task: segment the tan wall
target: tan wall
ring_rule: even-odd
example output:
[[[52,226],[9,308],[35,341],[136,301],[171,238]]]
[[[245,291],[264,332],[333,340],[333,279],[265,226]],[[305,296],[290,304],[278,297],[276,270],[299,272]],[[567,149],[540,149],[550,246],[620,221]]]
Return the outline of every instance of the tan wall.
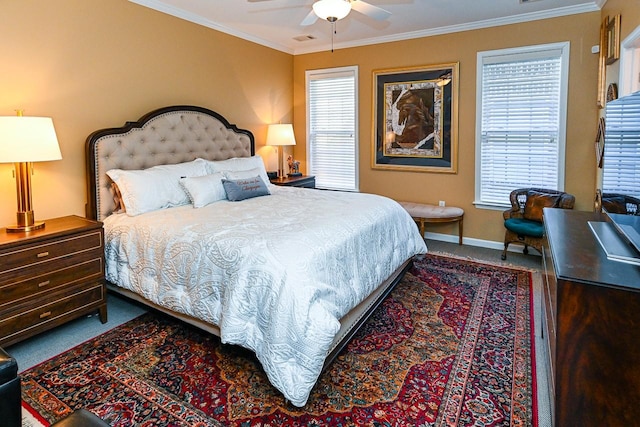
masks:
[[[501,211],[474,208],[475,158],[476,70],[476,54],[481,51],[557,42],[570,41],[570,71],[566,160],[566,190],[576,196],[578,210],[592,210],[596,175],[594,148],[593,144],[597,122],[598,111],[596,106],[598,55],[591,53],[591,47],[599,43],[600,13],[594,12],[526,23],[363,47],[303,55],[294,57],[294,122],[298,141],[305,141],[305,70],[354,65],[359,65],[359,98],[360,190],[412,201],[436,203],[440,200],[465,209],[465,237],[502,242],[504,235]],[[458,174],[447,174],[372,170],[371,165],[372,117],[372,70],[379,69],[460,62]],[[444,225],[432,231],[456,234],[455,226]],[[295,154],[297,159],[305,160],[304,144],[297,144]]]
[[[14,115],[14,109],[25,109],[25,115],[53,117],[64,160],[37,164],[33,181],[33,202],[37,219],[74,214],[83,216],[86,199],[84,146],[86,137],[94,130],[122,125],[126,120],[135,120],[152,109],[175,104],[195,104],[215,110],[240,127],[253,130],[258,145],[264,145],[267,123],[292,120],[292,56],[142,7],[125,0],[21,0],[3,2],[0,18],[0,115]],[[16,197],[11,165],[0,164],[0,226],[15,223]],[[258,152],[274,165],[276,158],[271,147],[264,147]]]

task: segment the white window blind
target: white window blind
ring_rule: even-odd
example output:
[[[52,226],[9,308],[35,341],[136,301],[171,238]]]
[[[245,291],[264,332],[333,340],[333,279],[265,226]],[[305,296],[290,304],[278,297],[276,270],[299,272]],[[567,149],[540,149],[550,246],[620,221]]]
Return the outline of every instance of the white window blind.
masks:
[[[603,163],[603,183],[602,188],[604,193],[619,193],[640,197],[640,91],[611,102],[606,105],[605,148]]]
[[[564,177],[564,150],[566,107],[566,94],[568,58],[568,43],[478,53],[478,67],[477,144],[479,165],[476,169],[476,204],[491,206],[509,205],[509,194],[514,189],[532,187],[562,190]]]
[[[357,92],[357,67],[347,67],[338,69],[306,71],[307,87],[307,150],[309,173],[316,177],[316,188],[349,191],[358,191],[357,169],[356,106]]]

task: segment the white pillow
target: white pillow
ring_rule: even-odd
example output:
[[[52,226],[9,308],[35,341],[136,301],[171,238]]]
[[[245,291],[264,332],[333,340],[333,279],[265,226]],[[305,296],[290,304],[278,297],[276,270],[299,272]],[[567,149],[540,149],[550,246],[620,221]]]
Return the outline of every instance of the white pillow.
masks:
[[[250,170],[257,168],[261,170],[259,174],[263,180],[268,185],[270,183],[263,160],[258,154],[250,157],[238,157],[220,161],[206,161],[207,167],[209,173],[222,172],[233,172]]]
[[[224,172],[224,177],[232,180],[252,178],[252,177],[261,176],[261,171],[258,167],[253,169],[246,170],[240,171],[228,171]],[[264,183],[264,178],[263,181]]]
[[[200,208],[217,201],[226,199],[226,193],[222,181],[225,176],[221,173],[215,173],[196,177],[182,178],[179,183],[184,187],[195,208]]]
[[[193,177],[206,175],[206,162],[200,158],[193,161],[172,165],[162,165],[143,170],[128,170],[114,169],[107,171],[107,175],[114,181],[120,191],[126,214],[130,216],[135,216],[147,212],[170,207],[190,204],[190,199],[180,183],[180,179],[184,177]]]

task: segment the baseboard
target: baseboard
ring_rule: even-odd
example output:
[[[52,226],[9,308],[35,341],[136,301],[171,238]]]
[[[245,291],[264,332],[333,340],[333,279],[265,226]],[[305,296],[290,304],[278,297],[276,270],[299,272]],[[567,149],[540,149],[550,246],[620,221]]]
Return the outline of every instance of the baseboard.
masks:
[[[500,250],[501,252],[504,248],[504,242],[499,242],[486,240],[466,237],[463,237],[463,244],[465,245]],[[441,233],[425,232],[425,238],[428,239],[452,243],[458,243],[459,239],[458,235],[443,234]],[[517,252],[522,253],[524,246],[523,245],[513,243],[509,245],[508,252]],[[531,249],[536,253],[535,249]]]

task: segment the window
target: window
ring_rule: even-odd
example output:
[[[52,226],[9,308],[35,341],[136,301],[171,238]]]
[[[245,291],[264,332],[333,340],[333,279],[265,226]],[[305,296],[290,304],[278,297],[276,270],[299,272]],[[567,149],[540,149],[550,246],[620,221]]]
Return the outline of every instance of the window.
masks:
[[[356,132],[357,114],[356,108],[357,92],[357,67],[345,67],[341,68],[306,71],[307,113],[307,160],[310,174],[316,176],[316,188],[349,191],[358,191],[357,136]]]
[[[533,187],[562,190],[564,186],[564,158],[569,49],[569,42],[485,52],[479,52],[477,57],[476,186],[475,204],[480,207],[495,208],[510,206],[509,195],[513,189]]]
[[[605,148],[603,163],[602,189],[603,193],[618,193],[640,197],[640,91],[608,103],[606,107]]]

